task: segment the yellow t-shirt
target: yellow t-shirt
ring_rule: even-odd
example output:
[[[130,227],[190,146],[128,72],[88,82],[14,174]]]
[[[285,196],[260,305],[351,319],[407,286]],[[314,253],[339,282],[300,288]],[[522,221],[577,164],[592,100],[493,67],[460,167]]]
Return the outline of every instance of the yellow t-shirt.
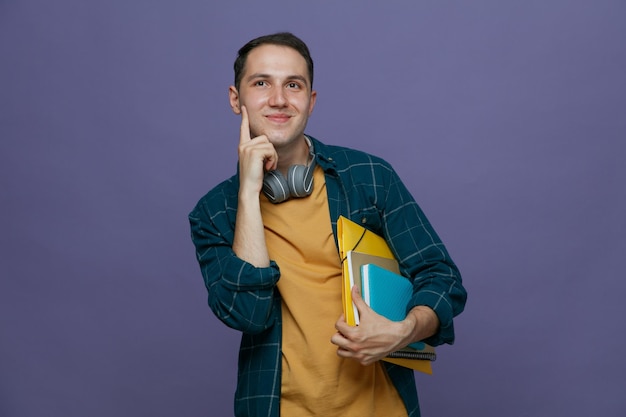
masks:
[[[406,409],[394,386],[380,362],[367,366],[361,366],[356,360],[340,358],[336,352],[337,347],[329,341],[336,330],[333,325],[342,313],[341,290],[341,265],[331,226],[324,174],[319,165],[314,172],[314,189],[311,196],[300,199],[294,199],[275,205],[262,196],[261,206],[267,244],[270,257],[279,265],[281,273],[278,288],[282,298],[282,375],[280,412],[283,417],[317,416],[368,417],[407,417]]]

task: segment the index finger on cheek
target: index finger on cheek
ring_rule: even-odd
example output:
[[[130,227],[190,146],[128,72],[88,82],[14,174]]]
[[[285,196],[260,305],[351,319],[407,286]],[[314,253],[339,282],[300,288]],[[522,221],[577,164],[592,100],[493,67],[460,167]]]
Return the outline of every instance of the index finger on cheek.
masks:
[[[251,138],[250,133],[248,115],[247,110],[245,106],[241,106],[241,114],[242,120],[241,118],[240,137],[240,143],[244,143],[248,141],[250,141]]]

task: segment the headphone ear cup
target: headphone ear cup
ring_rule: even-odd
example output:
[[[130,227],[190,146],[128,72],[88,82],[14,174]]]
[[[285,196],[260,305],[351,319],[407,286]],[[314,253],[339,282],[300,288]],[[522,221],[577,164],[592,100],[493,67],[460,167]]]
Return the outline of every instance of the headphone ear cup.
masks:
[[[289,184],[280,171],[276,170],[267,172],[264,177],[262,190],[263,192],[271,202],[277,204],[286,201],[290,196]]]
[[[288,185],[291,196],[298,198],[304,197],[310,195],[312,191],[312,175],[308,174],[313,171],[310,166],[300,165],[294,165],[289,168],[288,175]]]

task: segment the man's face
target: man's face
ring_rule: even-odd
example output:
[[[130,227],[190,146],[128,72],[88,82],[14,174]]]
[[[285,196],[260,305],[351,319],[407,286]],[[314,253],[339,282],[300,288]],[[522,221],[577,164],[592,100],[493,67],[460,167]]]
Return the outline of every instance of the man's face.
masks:
[[[308,120],[315,104],[316,94],[311,88],[308,71],[305,59],[295,50],[289,47],[266,44],[253,49],[248,55],[238,92],[232,85],[229,91],[230,104],[236,114],[240,114],[242,105],[245,105],[248,112],[251,137],[266,135],[271,143],[278,148],[292,143],[302,136]]]

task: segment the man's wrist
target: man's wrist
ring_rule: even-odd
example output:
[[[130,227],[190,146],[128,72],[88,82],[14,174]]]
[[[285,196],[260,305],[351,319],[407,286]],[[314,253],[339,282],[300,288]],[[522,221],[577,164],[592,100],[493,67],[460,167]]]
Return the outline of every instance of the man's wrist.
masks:
[[[421,341],[436,334],[439,328],[439,320],[437,314],[430,307],[421,305],[423,306],[417,306],[410,310],[405,320],[404,321],[407,327],[408,339],[407,345],[416,342]]]

